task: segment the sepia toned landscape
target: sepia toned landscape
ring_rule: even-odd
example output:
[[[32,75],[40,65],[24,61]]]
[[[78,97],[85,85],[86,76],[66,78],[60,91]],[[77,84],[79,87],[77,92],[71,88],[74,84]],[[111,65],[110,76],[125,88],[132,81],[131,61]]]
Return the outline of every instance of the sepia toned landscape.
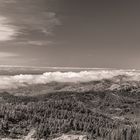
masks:
[[[140,1],[130,0],[0,0],[0,140],[140,140]]]

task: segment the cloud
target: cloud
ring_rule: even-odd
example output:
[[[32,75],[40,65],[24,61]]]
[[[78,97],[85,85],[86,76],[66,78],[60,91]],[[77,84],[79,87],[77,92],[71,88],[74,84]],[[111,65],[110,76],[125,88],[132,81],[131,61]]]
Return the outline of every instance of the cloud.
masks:
[[[17,37],[17,41],[19,42],[23,42],[28,46],[32,45],[37,46],[46,46],[50,43],[47,42],[52,42],[50,38],[54,33],[55,32],[53,32],[56,26],[61,25],[60,22],[60,21],[57,17],[55,13],[47,11],[43,11],[45,12],[40,12],[40,14],[37,13],[36,15],[34,14],[32,15],[29,11],[29,15],[28,13],[24,15],[22,15],[23,17],[18,24],[20,25],[16,28],[19,28],[19,33]],[[16,17],[17,21],[19,21],[18,16]],[[25,10],[26,12],[26,9]]]
[[[0,41],[4,41],[13,40],[16,35],[17,35],[17,31],[14,27],[14,26],[9,25],[9,22],[7,18],[2,16],[0,16]]]
[[[28,41],[24,42],[26,41],[20,42],[16,42],[16,44],[23,45],[27,45],[28,44],[30,46],[46,46],[47,45],[54,44],[54,42],[53,41],[45,40],[47,41],[41,40],[37,41]]]
[[[16,3],[16,0],[0,0],[0,2],[2,2],[4,4],[11,3],[9,4],[13,3]]]
[[[47,72],[41,75],[24,75],[6,76],[1,76],[0,79],[0,89],[13,88],[17,88],[21,86],[25,86],[35,84],[46,84],[54,81],[57,82],[86,82],[100,80],[105,79],[109,79],[115,76],[120,75],[124,75],[128,76],[128,80],[135,80],[140,81],[140,74],[139,72],[131,71],[114,70],[110,71],[108,70],[99,70],[97,71],[90,71],[72,72]]]
[[[0,52],[0,59],[10,58],[13,57],[17,57],[18,55],[18,54],[6,52]]]
[[[47,41],[51,40],[47,37],[53,35],[53,33],[55,26],[60,25],[61,25],[61,23],[55,12],[48,10],[50,6],[48,0],[40,0],[42,1],[34,0],[21,1],[19,0],[0,0],[0,10],[1,14],[0,19],[0,41],[4,41],[16,39],[12,42],[24,42],[26,47],[27,46],[33,45],[38,46],[42,45],[44,46],[49,45]]]

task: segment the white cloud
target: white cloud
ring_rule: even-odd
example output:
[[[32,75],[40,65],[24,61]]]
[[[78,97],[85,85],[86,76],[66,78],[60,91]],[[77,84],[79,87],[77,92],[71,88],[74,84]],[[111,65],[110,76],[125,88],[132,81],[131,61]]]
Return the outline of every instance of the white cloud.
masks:
[[[54,44],[53,43],[52,41],[47,41],[42,40],[38,41],[34,41],[22,42],[23,43],[28,43],[30,45],[41,46],[50,44]]]
[[[15,27],[8,24],[9,23],[8,19],[2,16],[0,16],[0,41],[5,41],[14,39],[15,35],[16,37],[17,32],[15,28],[13,28]]]
[[[120,75],[126,75],[128,76],[128,80],[136,80],[140,81],[140,73],[133,71],[129,71],[115,70],[111,71],[107,70],[100,70],[98,71],[90,71],[72,72],[47,72],[41,75],[24,75],[6,76],[1,76],[0,79],[0,89],[11,88],[17,88],[21,86],[24,86],[34,84],[46,84],[54,81],[57,82],[87,82],[92,81],[105,79],[109,79],[115,76]]]
[[[14,57],[18,56],[18,55],[14,53],[4,52],[0,52],[0,59],[12,57]]]

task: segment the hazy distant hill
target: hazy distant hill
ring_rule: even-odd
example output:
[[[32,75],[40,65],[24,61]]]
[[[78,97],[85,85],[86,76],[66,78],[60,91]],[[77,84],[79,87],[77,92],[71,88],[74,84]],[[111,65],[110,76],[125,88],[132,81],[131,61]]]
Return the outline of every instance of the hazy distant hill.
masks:
[[[116,76],[112,77],[114,78],[98,80],[87,82],[75,82],[77,83],[69,82],[51,82],[43,84],[29,84],[23,83],[24,86],[20,86],[17,88],[4,89],[0,91],[7,91],[10,93],[18,96],[19,95],[29,96],[40,95],[48,93],[59,92],[80,92],[87,92],[100,91],[105,92],[103,91],[118,92],[124,94],[123,92],[128,92],[126,93],[133,96],[133,94],[137,94],[137,96],[139,96],[140,88],[140,81],[134,80],[129,80],[129,77],[125,75],[120,75]],[[134,97],[136,97],[135,95]]]

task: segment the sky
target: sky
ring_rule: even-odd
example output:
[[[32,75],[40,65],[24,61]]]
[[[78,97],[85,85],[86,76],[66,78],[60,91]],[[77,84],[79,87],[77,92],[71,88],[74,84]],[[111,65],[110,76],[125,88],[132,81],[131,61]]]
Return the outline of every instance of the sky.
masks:
[[[140,7],[140,2],[135,0],[131,1],[127,0],[0,0],[0,65],[34,66],[41,67],[82,67],[105,68],[132,69],[140,69]]]

